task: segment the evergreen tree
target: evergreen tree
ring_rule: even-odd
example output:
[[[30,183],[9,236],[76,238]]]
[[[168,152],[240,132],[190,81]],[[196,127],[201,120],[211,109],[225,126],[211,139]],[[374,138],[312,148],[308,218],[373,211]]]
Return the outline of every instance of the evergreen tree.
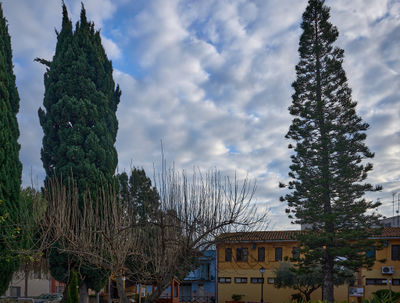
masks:
[[[100,33],[94,29],[94,24],[87,21],[85,9],[82,4],[80,19],[77,23],[74,32],[65,4],[63,4],[63,14],[61,31],[57,33],[57,44],[55,54],[51,62],[41,59],[35,59],[47,66],[44,81],[45,86],[44,109],[39,109],[40,122],[44,133],[41,157],[46,173],[45,185],[55,175],[67,184],[72,177],[82,197],[88,190],[93,193],[97,192],[99,187],[112,184],[114,174],[117,164],[117,153],[114,146],[118,127],[116,112],[121,93],[119,87],[115,85],[112,75],[112,63],[108,59],[101,43]],[[74,258],[53,251],[50,271],[57,280],[66,282],[68,266],[64,265]],[[86,274],[81,271],[80,276],[86,278],[83,284],[97,288],[100,281],[105,281],[104,273],[96,275],[90,272]],[[81,206],[84,199],[80,199]],[[90,271],[89,266],[85,267]]]
[[[9,244],[13,245],[18,243],[10,244],[10,237],[13,233],[13,223],[18,212],[19,191],[20,190],[22,166],[19,160],[19,154],[20,146],[17,141],[19,136],[19,130],[16,116],[19,110],[19,97],[13,72],[12,53],[10,37],[8,31],[7,21],[3,15],[2,7],[0,3],[0,108],[0,209],[0,295],[4,293],[8,286],[14,272],[18,269],[19,261],[9,250]]]
[[[289,175],[291,179],[288,185],[290,193],[280,199],[288,202],[287,212],[294,214],[294,224],[308,224],[312,229],[300,237],[303,247],[304,256],[300,261],[300,266],[307,266],[317,261],[323,268],[323,298],[329,302],[333,302],[334,269],[336,264],[354,270],[363,265],[370,266],[372,261],[360,252],[365,252],[372,243],[368,238],[371,234],[370,228],[378,223],[378,217],[373,211],[379,204],[365,200],[364,195],[366,191],[379,190],[368,183],[363,183],[373,165],[363,161],[374,156],[365,144],[366,132],[369,126],[356,113],[356,103],[352,99],[346,76],[342,66],[344,54],[343,50],[333,45],[338,36],[338,29],[329,22],[329,8],[325,6],[323,0],[309,0],[301,26],[303,30],[299,45],[300,60],[296,67],[297,80],[293,83],[294,92],[289,110],[294,117],[286,137],[295,141],[294,152]],[[294,148],[290,143],[289,148]]]
[[[71,277],[70,282],[68,286],[67,296],[66,303],[77,303],[79,302],[78,287],[78,276],[76,272],[74,271],[71,272]]]
[[[131,213],[136,215],[135,221],[142,226],[143,230],[146,231],[144,237],[151,240],[154,236],[152,223],[153,224],[158,220],[159,206],[159,195],[157,189],[152,186],[152,182],[143,169],[133,168],[129,177],[125,172],[118,175],[119,189],[119,196],[120,202],[132,208],[130,212]],[[126,261],[126,266],[131,273],[136,273],[136,270],[144,263],[143,260],[139,260],[136,256],[129,256]],[[134,274],[129,277],[132,281],[137,281],[139,276]],[[152,265],[145,266],[145,271],[151,272]],[[152,251],[145,251],[146,256],[150,256]]]
[[[136,219],[139,224],[144,225],[148,222],[154,221],[154,219],[159,207],[159,197],[157,189],[152,186],[151,180],[147,176],[143,169],[133,168],[129,177],[125,172],[118,175],[119,186],[120,190],[120,201],[132,207],[132,213],[136,214],[137,218]]]

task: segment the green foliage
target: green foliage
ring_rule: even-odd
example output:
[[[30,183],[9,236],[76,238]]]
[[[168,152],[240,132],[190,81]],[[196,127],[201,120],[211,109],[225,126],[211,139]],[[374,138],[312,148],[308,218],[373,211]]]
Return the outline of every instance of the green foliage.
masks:
[[[19,110],[19,97],[15,81],[15,76],[13,72],[12,53],[10,37],[8,31],[7,21],[3,15],[1,4],[0,5],[0,199],[2,202],[0,205],[0,295],[4,293],[8,286],[13,274],[18,268],[19,264],[19,260],[12,251],[14,249],[18,247],[18,241],[13,241],[14,229],[13,222],[18,212],[19,190],[20,190],[22,166],[19,160],[19,154],[20,146],[17,141],[19,136],[19,130],[16,116]]]
[[[156,188],[152,186],[152,182],[147,176],[143,169],[133,168],[129,177],[125,172],[117,176],[119,182],[120,194],[120,201],[132,207],[132,213],[137,215],[137,223],[143,225],[154,220],[159,207],[159,196]]]
[[[142,226],[145,233],[143,236],[148,239],[153,239],[155,230],[151,225],[153,223],[158,219],[159,205],[159,196],[156,188],[152,186],[152,182],[143,169],[133,168],[129,177],[127,173],[122,173],[117,176],[119,187],[119,196],[120,202],[130,207],[129,213],[136,215],[136,222]],[[145,267],[143,270],[151,274],[153,266],[151,262],[145,262],[137,257],[137,256],[132,255],[127,258],[126,265],[129,270],[133,273],[137,272],[136,268],[140,268],[145,263],[146,263]],[[146,255],[150,256],[152,252],[152,248],[150,246],[148,251],[146,251]],[[131,280],[136,280],[140,278],[135,274],[130,277]]]
[[[244,295],[236,294],[232,294],[231,298],[232,298],[233,301],[241,301],[241,300],[243,296]]]
[[[391,291],[387,289],[382,289],[377,291],[374,293],[374,297],[371,300],[363,299],[362,303],[396,303],[400,301],[400,293],[398,292]]]
[[[70,275],[70,269],[74,267],[79,268],[79,273],[82,278],[87,282],[88,287],[96,291],[100,291],[105,285],[107,280],[110,275],[109,271],[95,267],[93,267],[89,264],[85,263],[82,264],[74,255],[60,252],[59,248],[59,243],[56,242],[50,249],[49,258],[49,267],[51,275],[60,282],[69,283]]]
[[[94,24],[87,21],[86,12],[82,5],[80,20],[73,29],[65,4],[63,4],[62,30],[57,34],[57,42],[55,54],[51,62],[43,59],[35,59],[48,67],[44,76],[45,94],[43,103],[44,109],[39,109],[40,123],[44,133],[41,157],[46,173],[45,185],[49,184],[51,178],[55,175],[67,184],[73,179],[80,194],[80,203],[83,204],[83,197],[88,190],[94,195],[100,186],[106,186],[113,183],[113,177],[117,164],[117,153],[114,146],[118,128],[116,113],[121,93],[119,87],[115,85],[112,74],[112,63],[107,57],[101,42],[100,33],[94,29]],[[52,274],[57,280],[67,282],[69,268],[77,268],[77,262],[74,257],[57,252],[55,247],[50,254],[50,269]],[[86,273],[79,272],[90,287],[98,288],[105,279],[104,275],[86,265]]]
[[[74,271],[71,272],[71,277],[70,282],[68,286],[67,297],[66,302],[69,303],[79,303],[78,283],[78,276],[76,272]]]
[[[276,277],[274,286],[278,288],[292,288],[299,291],[301,298],[304,302],[309,302],[312,293],[322,286],[323,274],[321,265],[317,264],[305,267],[301,266],[297,266],[283,261],[275,271]],[[355,280],[353,271],[343,268],[335,267],[334,280],[334,285],[337,286],[347,284],[352,285]]]
[[[56,52],[45,74],[45,86],[44,109],[39,110],[40,122],[44,132],[43,144],[41,156],[46,173],[46,182],[55,174],[63,177],[65,182],[72,174],[81,195],[88,189],[96,192],[98,186],[112,183],[117,163],[117,154],[114,146],[118,127],[116,112],[121,92],[115,85],[112,75],[112,64],[108,59],[102,46],[99,32],[94,30],[94,24],[87,21],[85,10],[82,6],[81,18],[73,32],[65,5],[63,5],[63,15],[62,28],[57,37]]]
[[[366,191],[380,190],[364,182],[373,165],[363,161],[374,156],[365,144],[366,132],[369,126],[356,113],[356,102],[352,100],[351,93],[343,67],[344,51],[333,44],[338,36],[338,29],[329,22],[329,9],[324,5],[324,0],[309,0],[308,5],[303,15],[302,30],[299,46],[300,60],[296,67],[296,80],[293,84],[294,92],[289,110],[294,117],[286,137],[294,141],[295,145],[290,144],[289,148],[294,148],[290,170],[288,187],[290,192],[280,200],[287,201],[289,217],[297,224],[307,224],[311,227],[310,231],[301,235],[299,239],[302,244],[302,252],[304,256],[300,261],[304,266],[312,265],[316,261],[324,267],[324,296],[329,302],[333,302],[333,276],[335,263],[354,270],[362,266],[371,266],[374,260],[359,253],[367,251],[373,243],[369,238],[376,230],[372,231],[371,227],[378,224],[378,217],[373,211],[380,204],[368,201],[363,197]]]

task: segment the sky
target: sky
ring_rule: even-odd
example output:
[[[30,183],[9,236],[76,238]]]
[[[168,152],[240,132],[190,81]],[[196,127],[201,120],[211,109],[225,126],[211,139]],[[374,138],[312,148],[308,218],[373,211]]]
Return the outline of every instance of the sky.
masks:
[[[288,111],[293,92],[291,84],[295,79],[295,66],[299,60],[298,51],[301,17],[307,4],[307,0],[200,0],[83,0],[89,18],[100,31],[103,44],[113,64],[115,82],[121,86],[122,95],[117,114],[119,129],[116,144],[119,157],[118,172],[129,171],[132,166],[143,167],[149,176],[153,176],[153,167],[158,167],[161,161],[161,141],[166,160],[176,168],[191,171],[194,167],[204,171],[215,168],[228,176],[248,177],[257,181],[257,192],[254,200],[260,207],[260,211],[268,210],[269,228],[275,230],[300,228],[291,224],[284,211],[285,205],[278,200],[283,193],[277,183],[288,181],[290,157],[286,135],[292,119]],[[340,35],[335,45],[345,50],[344,66],[354,98],[358,103],[357,112],[369,125],[366,143],[375,154],[374,168],[367,181],[384,186],[382,192],[366,195],[370,199],[381,199],[380,213],[386,216],[396,213],[400,199],[400,0],[327,0],[325,4],[331,7],[331,21],[338,29]],[[3,0],[3,10],[9,24],[13,53],[14,69],[21,101],[18,117],[21,149],[20,156],[23,166],[23,186],[41,186],[45,175],[40,157],[41,142],[43,135],[37,113],[43,102],[44,89],[43,78],[46,67],[32,60],[37,57],[52,60],[56,44],[55,29],[60,29],[62,15],[61,0]],[[65,0],[72,22],[78,21],[82,1]]]

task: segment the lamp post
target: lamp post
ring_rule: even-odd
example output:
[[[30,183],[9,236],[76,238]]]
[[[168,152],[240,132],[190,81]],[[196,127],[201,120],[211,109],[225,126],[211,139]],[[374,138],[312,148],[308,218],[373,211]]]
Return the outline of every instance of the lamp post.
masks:
[[[261,285],[261,303],[263,303],[264,302],[263,297],[263,293],[264,277],[265,269],[266,268],[262,267],[258,270],[260,270],[262,280]]]

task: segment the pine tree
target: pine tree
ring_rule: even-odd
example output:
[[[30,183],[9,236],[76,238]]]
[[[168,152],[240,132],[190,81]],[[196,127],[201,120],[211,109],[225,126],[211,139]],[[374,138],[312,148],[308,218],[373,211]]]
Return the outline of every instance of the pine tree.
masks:
[[[290,193],[280,199],[287,202],[289,207],[287,211],[297,224],[306,224],[312,228],[300,238],[303,248],[304,257],[300,262],[301,266],[313,266],[316,262],[322,265],[323,273],[323,296],[329,303],[334,301],[333,285],[334,269],[335,265],[343,265],[350,269],[354,270],[363,265],[370,266],[372,261],[359,252],[367,251],[372,243],[368,238],[371,233],[370,228],[378,223],[378,216],[372,212],[379,204],[364,199],[365,192],[380,189],[364,182],[373,165],[363,161],[374,156],[365,144],[366,132],[369,126],[356,113],[356,102],[352,100],[351,93],[343,67],[344,51],[333,45],[338,36],[338,29],[329,22],[329,8],[324,5],[324,0],[309,0],[301,26],[303,32],[300,38],[299,48],[300,60],[296,67],[297,80],[292,84],[295,92],[292,97],[293,102],[289,109],[294,118],[286,137],[295,141],[294,152],[289,175],[291,179],[288,185]],[[294,148],[290,143],[289,148]]]
[[[112,183],[117,163],[117,153],[114,146],[118,127],[116,112],[121,93],[119,87],[115,85],[112,74],[112,63],[108,59],[101,43],[100,33],[94,29],[94,24],[87,21],[85,9],[82,4],[80,19],[77,23],[74,32],[65,4],[63,4],[62,30],[57,34],[57,44],[55,54],[51,62],[41,59],[35,59],[48,67],[44,77],[45,93],[43,105],[45,109],[39,109],[40,122],[44,133],[41,157],[46,173],[45,185],[55,175],[68,184],[70,176],[72,177],[82,197],[88,191],[95,193],[100,186],[106,186]],[[52,251],[53,263],[50,259],[51,272],[57,280],[67,282],[69,266],[65,266],[72,257]],[[96,275],[92,273],[89,267],[85,266],[89,271],[85,274],[81,271],[80,276],[86,277],[85,281],[90,288],[98,288],[99,281],[105,281],[104,273]]]
[[[13,72],[12,53],[10,37],[8,31],[7,21],[3,15],[2,7],[0,3],[0,108],[0,197],[0,290],[0,295],[4,293],[7,288],[14,272],[18,269],[19,261],[9,252],[7,243],[10,244],[9,238],[13,231],[10,223],[14,222],[15,216],[18,211],[19,191],[20,191],[22,167],[19,158],[19,154],[20,146],[17,141],[19,136],[19,130],[16,116],[19,110],[19,97]]]

